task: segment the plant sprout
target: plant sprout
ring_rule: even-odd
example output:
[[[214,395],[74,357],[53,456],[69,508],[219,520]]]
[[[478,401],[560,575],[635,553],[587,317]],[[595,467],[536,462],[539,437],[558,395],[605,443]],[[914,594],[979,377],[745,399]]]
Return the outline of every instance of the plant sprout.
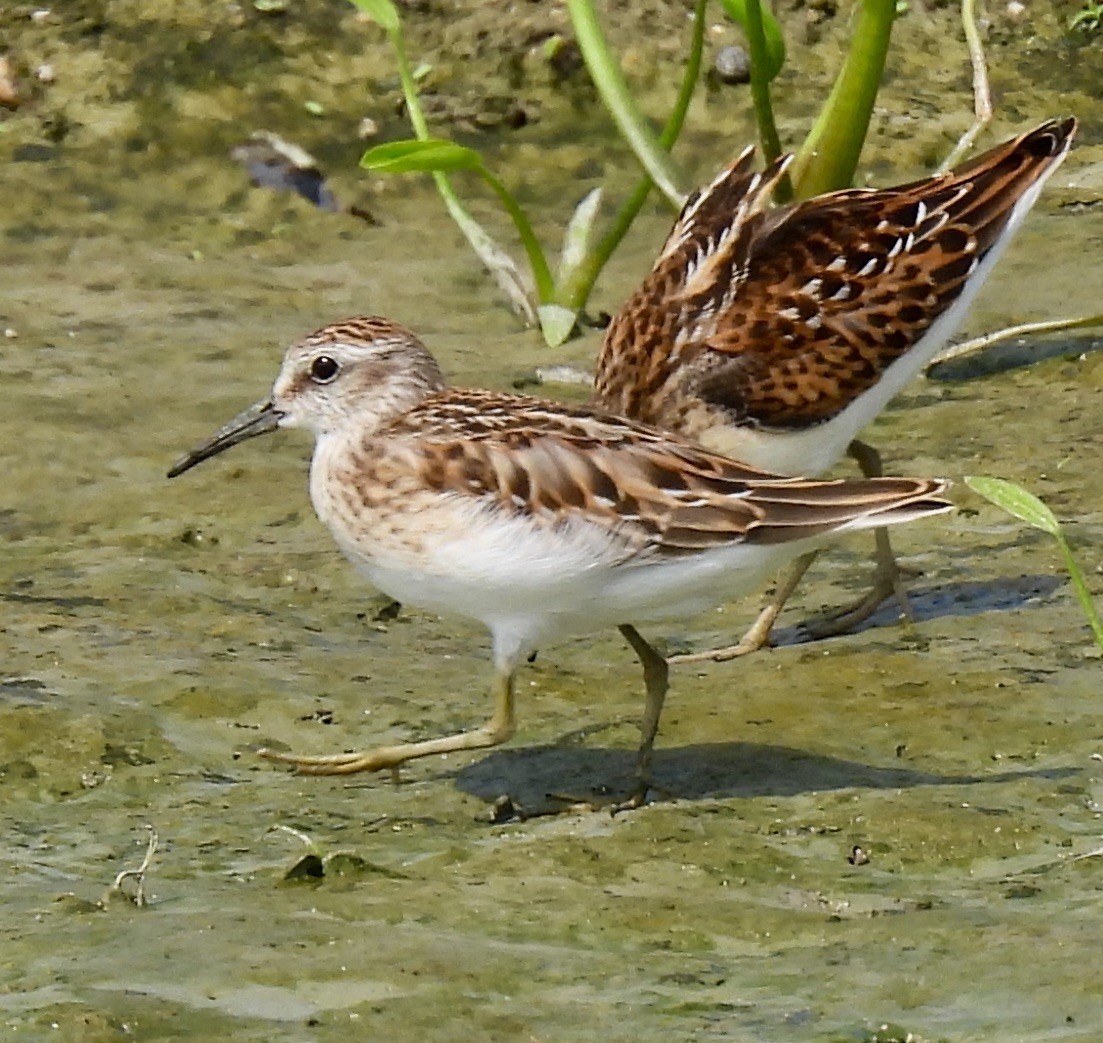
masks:
[[[451,216],[520,314],[531,324],[538,320],[546,342],[554,346],[569,338],[598,276],[655,185],[676,209],[684,200],[668,155],[680,132],[699,75],[707,0],[696,0],[690,50],[675,106],[661,133],[655,136],[638,108],[598,25],[591,0],[566,0],[581,53],[604,105],[645,173],[594,245],[589,245],[598,214],[600,197],[590,193],[577,207],[567,226],[560,258],[555,273],[521,206],[477,151],[433,136],[428,129],[406,54],[398,11],[392,0],[350,0],[385,30],[393,48],[415,140],[388,143],[368,150],[361,159],[361,167],[377,172],[431,172]],[[513,222],[527,257],[532,282],[461,205],[446,175],[459,171],[477,173],[498,197]],[[772,77],[785,59],[780,28],[770,14],[760,9],[760,0],[722,0],[724,6],[741,24],[754,14],[760,18],[764,42],[759,49]]]
[[[1057,543],[1063,557],[1075,593],[1090,627],[1097,645],[1103,652],[1103,626],[1082,572],[1072,553],[1071,549],[1056,517],[1044,502],[1020,486],[1007,480],[993,477],[965,477],[966,484],[981,496],[1013,516],[1052,536]]]

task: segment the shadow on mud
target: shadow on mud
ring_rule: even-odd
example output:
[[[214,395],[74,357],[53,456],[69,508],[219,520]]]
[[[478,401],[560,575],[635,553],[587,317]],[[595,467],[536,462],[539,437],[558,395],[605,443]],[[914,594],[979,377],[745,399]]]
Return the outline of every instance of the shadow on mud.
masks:
[[[861,789],[879,790],[937,786],[966,786],[1036,779],[1062,779],[1080,775],[1080,768],[1047,767],[963,775],[944,775],[907,767],[885,767],[779,746],[736,741],[698,744],[656,750],[654,765],[655,792],[660,800],[690,800],[795,796],[828,790]],[[636,754],[630,749],[559,746],[496,751],[454,773],[457,787],[469,794],[491,802],[506,794],[525,807],[542,807],[550,794],[590,797],[621,796],[629,789]]]
[[[1064,577],[1051,575],[1026,575],[1018,577],[997,577],[987,580],[964,581],[931,588],[908,588],[907,593],[914,623],[951,616],[970,616],[988,612],[1014,610],[1051,597],[1066,581]],[[849,634],[899,624],[901,607],[891,598],[866,620],[850,629]],[[777,628],[772,632],[771,643],[777,647],[811,643],[815,640],[802,624]]]

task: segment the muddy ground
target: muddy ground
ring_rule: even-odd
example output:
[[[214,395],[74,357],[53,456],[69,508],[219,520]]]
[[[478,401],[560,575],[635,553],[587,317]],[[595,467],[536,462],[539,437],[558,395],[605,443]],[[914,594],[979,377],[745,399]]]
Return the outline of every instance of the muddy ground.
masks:
[[[658,741],[659,800],[633,815],[569,814],[489,825],[489,806],[504,791],[535,807],[547,793],[622,787],[630,772],[641,693],[630,653],[607,634],[546,650],[521,678],[519,735],[502,751],[427,760],[389,778],[303,779],[257,761],[258,743],[323,753],[457,730],[487,713],[487,639],[476,626],[405,610],[393,617],[338,556],[305,496],[306,442],[289,433],[251,444],[170,484],[163,474],[175,457],[267,390],[286,342],[339,315],[382,311],[420,330],[457,382],[509,388],[550,360],[590,365],[597,333],[550,353],[504,309],[422,179],[375,180],[356,173],[361,119],[376,120],[379,140],[405,135],[391,57],[378,32],[341,3],[288,3],[281,13],[244,3],[77,1],[4,6],[0,28],[22,104],[0,113],[4,271],[0,301],[0,846],[0,1025],[11,1040],[447,1040],[1098,1041],[1101,1031],[1101,664],[1050,542],[955,487],[958,512],[899,532],[918,622],[900,626],[890,610],[859,634],[802,644],[798,621],[861,590],[869,541],[851,540],[824,556],[783,621],[784,646],[737,663],[678,668]],[[621,192],[635,174],[577,66],[547,61],[544,41],[567,30],[562,4],[405,4],[411,59],[426,62],[434,126],[486,150],[553,242],[576,199],[600,181]],[[1055,508],[1100,595],[1103,352],[1082,332],[1030,368],[992,368],[969,380],[917,382],[868,433],[896,472],[999,475],[1024,482]],[[1028,2],[1018,17],[993,3],[986,28],[999,114],[987,142],[1053,115],[1077,113],[1082,137],[967,319],[967,331],[1098,310],[1103,274],[1101,48],[1064,31],[1076,4]],[[969,72],[952,10],[915,4],[902,19],[860,179],[883,185],[928,171],[970,121]],[[687,30],[686,5],[653,3],[603,8],[604,23],[646,111],[663,116]],[[845,13],[819,3],[781,10],[792,49],[777,101],[784,135],[799,141],[845,41]],[[372,211],[376,226],[250,185],[228,151],[258,127],[278,132],[319,156],[338,195]],[[705,178],[752,137],[743,88],[705,86],[676,155],[688,185]],[[593,307],[613,311],[650,264],[671,216],[654,201],[596,289]],[[659,635],[674,649],[729,640],[754,614],[753,599]],[[141,908],[106,892],[118,873],[141,862],[150,825],[160,837]],[[474,211],[508,242],[510,230],[477,184],[459,183]],[[738,35],[715,13],[709,55]]]

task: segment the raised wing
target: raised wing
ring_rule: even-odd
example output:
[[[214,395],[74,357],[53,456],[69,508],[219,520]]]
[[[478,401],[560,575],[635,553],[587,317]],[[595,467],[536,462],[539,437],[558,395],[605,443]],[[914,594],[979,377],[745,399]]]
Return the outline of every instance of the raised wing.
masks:
[[[699,221],[714,220],[722,232],[709,239],[701,228],[692,231],[681,217],[656,268],[610,327],[598,366],[598,401],[655,422],[662,419],[657,403],[670,379],[687,380],[700,400],[723,408],[736,420],[780,428],[828,419],[877,382],[891,364],[918,344],[926,331],[951,308],[978,267],[992,260],[1027,213],[1044,181],[1066,155],[1076,124],[1071,119],[1045,124],[995,148],[952,173],[887,190],[847,190],[770,211],[764,208],[770,177],[752,187],[746,154],[728,170],[739,177],[718,184],[744,184],[744,195],[735,200],[735,219],[725,224],[716,201],[694,200]],[[686,277],[675,278],[672,261],[684,263]],[[715,243],[714,252],[698,259],[703,244]]]

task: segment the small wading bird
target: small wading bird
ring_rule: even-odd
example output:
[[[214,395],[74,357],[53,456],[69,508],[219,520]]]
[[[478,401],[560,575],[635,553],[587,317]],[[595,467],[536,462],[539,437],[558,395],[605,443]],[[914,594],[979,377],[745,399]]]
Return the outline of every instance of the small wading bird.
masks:
[[[752,466],[782,474],[820,475],[849,451],[867,476],[880,474],[880,456],[855,437],[946,344],[1005,247],[1070,147],[1077,121],[1048,122],[981,155],[953,172],[889,189],[842,191],[771,209],[770,199],[791,158],[781,158],[761,173],[752,172],[753,150],[748,149],[710,184],[689,198],[649,275],[608,327],[597,364],[595,406],[677,433]],[[878,530],[875,583],[869,594],[815,633],[838,633],[867,617],[894,591],[903,599],[897,566],[885,531]],[[736,646],[674,659],[730,658],[762,647],[782,606],[815,553],[798,561],[752,628]]]
[[[500,744],[514,732],[514,676],[520,662],[540,645],[607,626],[619,628],[643,665],[646,699],[634,787],[624,806],[637,806],[647,798],[651,751],[667,686],[667,663],[634,628],[639,623],[684,618],[755,587],[782,563],[838,532],[902,522],[947,510],[942,481],[899,478],[823,482],[773,476],[707,451],[686,440],[624,419],[526,397],[447,387],[434,358],[412,332],[384,318],[355,318],[329,325],[289,348],[270,396],[241,414],[172,467],[170,478],[245,439],[283,427],[305,427],[316,435],[309,485],[314,508],[350,560],[382,591],[408,605],[475,618],[489,628],[493,643],[495,712],[486,725],[464,733],[350,754],[310,757],[262,751],[307,773],[336,774],[391,768],[415,757]]]

